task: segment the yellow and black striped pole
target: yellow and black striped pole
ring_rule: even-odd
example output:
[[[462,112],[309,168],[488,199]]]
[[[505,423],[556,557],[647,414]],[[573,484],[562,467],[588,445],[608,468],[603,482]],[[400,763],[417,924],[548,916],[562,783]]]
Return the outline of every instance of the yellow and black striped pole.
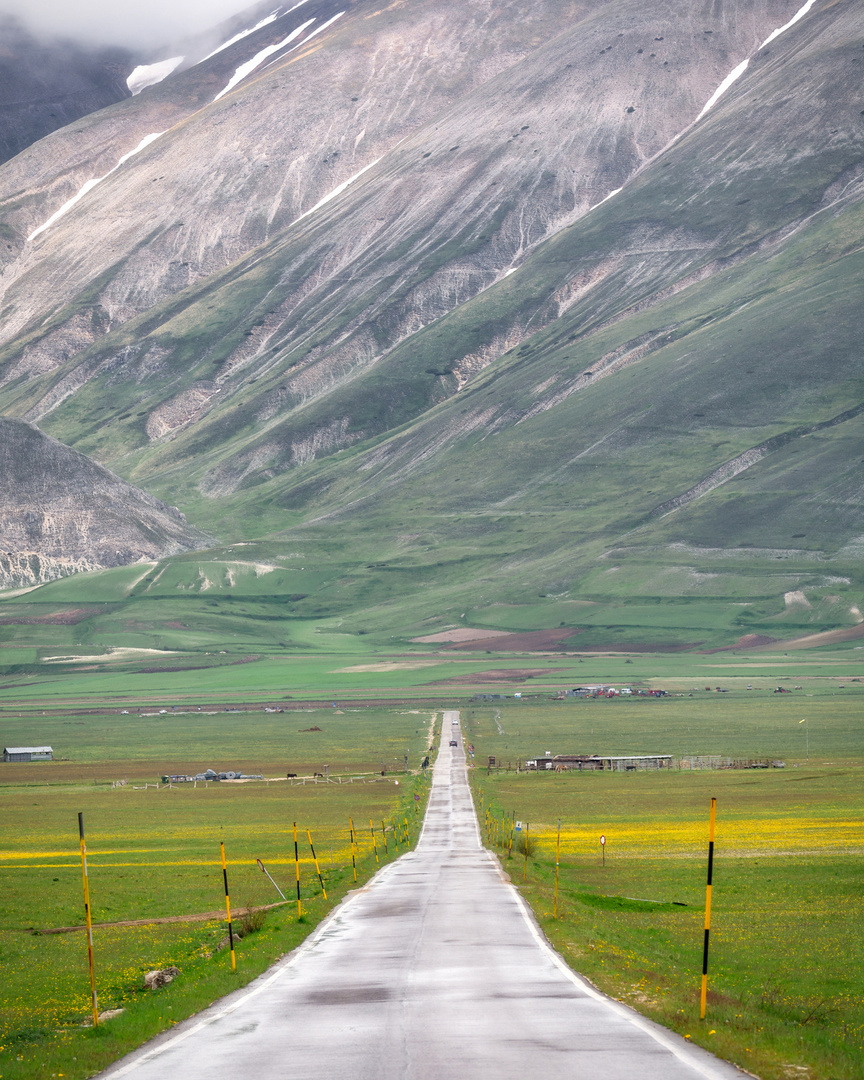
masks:
[[[382,827],[382,838],[383,838],[385,857],[388,853],[388,843],[386,831],[385,823],[382,819],[381,823]]]
[[[229,892],[227,873],[227,866],[225,854],[224,842],[220,842],[221,858],[222,865],[226,907],[231,958],[232,971],[236,971],[236,959],[235,954]]]
[[[713,865],[715,825],[716,798],[712,797],[710,812],[709,843],[704,933],[702,976],[700,1003],[700,1018],[704,1019],[706,1014],[709,946]]]
[[[299,920],[302,915],[300,893],[300,872],[299,853],[297,835],[297,824],[295,820],[293,824],[293,833],[295,853],[296,898],[297,906],[297,914]]]
[[[372,836],[374,852],[375,854],[376,866],[380,866],[377,844],[374,827],[370,818],[369,822],[370,830]]]
[[[88,947],[88,956],[91,991],[93,1025],[97,1027],[99,1023],[97,993],[95,979],[91,909],[90,905],[88,872],[83,822],[83,813],[79,811],[78,816],[83,888]]]
[[[355,832],[353,824],[353,818],[349,817],[350,829],[350,837],[352,858],[352,862],[354,882],[356,883],[357,879],[355,844]]]
[[[559,817],[558,822],[556,851],[555,880],[554,918],[558,919],[558,892],[559,878],[560,848],[561,820]]]
[[[311,838],[311,833],[309,829],[307,829],[307,836],[320,885],[324,899],[327,899],[326,891],[314,847]]]

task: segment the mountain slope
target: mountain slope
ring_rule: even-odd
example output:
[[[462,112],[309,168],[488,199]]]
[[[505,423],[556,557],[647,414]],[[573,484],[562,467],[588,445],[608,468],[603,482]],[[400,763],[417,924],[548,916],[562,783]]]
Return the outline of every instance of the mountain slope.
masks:
[[[759,44],[800,10],[798,3],[664,7],[664,23],[629,0],[592,7],[550,1],[495,8],[428,1],[410,6],[359,3],[274,69],[263,69],[147,146],[40,237],[11,272],[6,296],[12,329],[4,351],[0,403],[160,495],[224,541],[268,537],[274,553],[300,551],[319,576],[290,601],[295,615],[344,618],[346,628],[493,620],[496,604],[516,605],[533,628],[573,618],[573,599],[716,601],[737,633],[802,619],[798,595],[830,625],[856,625],[861,601],[862,482],[859,450],[864,406],[859,333],[864,189],[864,20],[854,4],[821,2],[762,49]],[[134,100],[149,122],[157,95],[180,113],[205,85],[205,68],[172,77]],[[164,223],[180,208],[193,214],[183,270],[166,259]],[[266,134],[288,89],[303,98],[303,140],[292,124]],[[701,119],[712,90],[749,54],[748,68]],[[360,105],[381,119],[357,141]],[[171,588],[189,590],[181,557]],[[276,199],[269,165],[284,171]],[[315,8],[322,25],[339,9]]]
[[[524,604],[541,596],[705,597],[762,605],[738,625],[781,617],[789,591],[811,590],[815,601],[833,597],[840,622],[854,623],[861,591],[862,477],[860,454],[864,402],[859,334],[862,257],[862,137],[857,78],[861,22],[849,8],[797,29],[698,124],[613,199],[535,250],[515,273],[397,349],[368,378],[367,397],[390,402],[431,365],[456,368],[470,345],[525,338],[428,415],[370,449],[362,447],[253,487],[228,502],[238,522],[254,511],[270,527],[302,517],[311,523],[288,534],[326,564],[346,557],[331,536],[348,532],[355,555],[341,578],[311,600],[310,609],[338,613],[356,607],[368,623],[378,603],[391,619],[452,618],[503,599]]]
[[[6,219],[18,245],[15,261],[4,271],[5,337],[55,311],[104,274],[97,293],[104,321],[117,323],[227,263],[280,230],[319,199],[475,85],[523,55],[530,47],[521,37],[547,39],[556,29],[555,16],[572,5],[540,1],[521,19],[513,2],[492,17],[483,3],[396,5],[390,11],[366,0],[341,6],[330,0],[309,0],[188,70],[173,75],[129,101],[28,152],[0,174],[0,190],[28,193],[9,207]],[[28,244],[27,238],[88,180],[104,175],[149,134],[166,133],[100,185],[72,212]],[[233,92],[218,99],[242,64],[280,44]],[[62,269],[64,281],[59,294],[44,287],[45,271]],[[478,64],[476,54],[481,38],[486,54]]]
[[[96,388],[78,393],[94,376],[108,371],[118,421],[133,393],[141,403],[116,436],[123,453],[200,422],[214,407],[216,433],[187,431],[192,453],[225,443],[227,425],[236,437],[299,411],[298,433],[276,457],[276,468],[309,457],[310,447],[336,447],[329,400],[311,414],[308,405],[377,361],[401,341],[492,283],[544,237],[578,216],[622,182],[694,117],[729,67],[794,7],[787,3],[759,4],[741,17],[736,4],[707,21],[683,2],[657,18],[629,0],[590,11],[562,2],[488,7],[428,1],[385,11],[360,3],[287,64],[264,71],[146,148],[32,244],[6,276],[7,327],[31,325],[4,353],[5,407],[38,422],[68,397],[67,415],[107,396]],[[178,288],[269,234],[276,237],[242,263],[177,295]],[[101,406],[98,438],[80,446],[114,462],[112,416]],[[285,230],[284,224],[348,178],[369,168],[340,198]],[[272,129],[272,116],[285,97],[301,101],[302,128]],[[446,395],[455,380],[434,375],[408,412]],[[247,470],[243,462],[211,479],[213,490],[229,489]],[[143,307],[146,312],[88,351],[87,343]],[[397,410],[363,427],[368,436],[403,414]],[[306,5],[289,18],[310,17],[319,9]],[[483,365],[480,357],[458,379]],[[99,222],[98,238],[86,225]]]

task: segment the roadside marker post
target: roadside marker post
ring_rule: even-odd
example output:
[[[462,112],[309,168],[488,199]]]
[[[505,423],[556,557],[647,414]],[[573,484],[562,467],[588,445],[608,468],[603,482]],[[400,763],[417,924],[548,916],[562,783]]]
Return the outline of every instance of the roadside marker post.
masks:
[[[710,811],[708,863],[704,931],[702,976],[700,1002],[700,1018],[704,1019],[706,1014],[709,946],[713,865],[715,826],[716,798],[712,797]]]
[[[555,875],[554,918],[558,919],[558,892],[559,880],[560,848],[561,820],[559,816],[558,822],[556,852]]]
[[[224,843],[220,841],[221,860],[222,864],[227,918],[232,971],[236,971],[236,962],[231,914],[226,861]]]
[[[349,818],[350,828],[350,836],[352,860],[353,877],[355,884],[357,880],[355,845],[355,833],[353,823],[353,818]]]
[[[295,853],[296,898],[297,906],[298,921],[302,915],[300,893],[300,873],[299,854],[297,834],[297,824],[295,820],[293,824],[293,834]]]
[[[286,897],[275,881],[267,870],[260,858],[257,858],[257,863],[262,872],[267,876],[276,889],[283,901],[285,901]]]
[[[372,836],[373,846],[376,862],[376,866],[380,866],[377,844],[374,827],[370,818],[369,822],[370,830]]]
[[[311,833],[309,829],[307,829],[307,836],[314,863],[315,863],[316,871],[322,891],[323,896],[326,901],[327,898],[326,891],[314,847],[311,838]]]
[[[605,854],[606,838],[605,834],[601,834],[600,840],[602,856],[602,868],[605,869]]]
[[[89,884],[83,821],[83,813],[79,811],[78,815],[80,847],[82,867],[82,878],[88,946],[88,956],[93,1022],[94,1027],[98,1027],[99,1022],[97,993],[96,989],[93,947],[92,920],[89,892]]]
[[[385,823],[382,819],[381,823],[382,827],[382,838],[383,838],[385,857],[388,853],[388,843],[386,831]]]

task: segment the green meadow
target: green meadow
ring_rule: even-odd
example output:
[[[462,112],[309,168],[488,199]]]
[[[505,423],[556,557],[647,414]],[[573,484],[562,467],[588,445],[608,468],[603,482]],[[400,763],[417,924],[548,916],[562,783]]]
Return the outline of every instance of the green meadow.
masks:
[[[864,1072],[864,902],[861,890],[864,837],[864,755],[860,733],[861,691],[851,697],[775,695],[752,701],[740,694],[622,704],[620,699],[465,709],[466,740],[475,747],[474,792],[487,839],[532,907],[545,933],[567,961],[604,991],[765,1080],[795,1076],[852,1080]],[[694,753],[704,752],[735,757],[786,759],[784,769],[600,773],[515,772],[518,756],[552,753]],[[699,1019],[710,802],[717,799],[707,1016]],[[556,862],[559,818],[561,831],[556,914]],[[810,724],[809,743],[798,713]],[[522,828],[514,833],[507,821],[520,821]],[[521,838],[528,834],[528,859]]]
[[[39,710],[0,716],[3,745],[52,745],[59,760],[47,763],[6,765],[0,776],[9,782],[15,778],[52,784],[84,778],[99,782],[134,777],[155,782],[162,774],[195,773],[211,768],[284,779],[289,771],[302,776],[329,769],[332,775],[355,772],[404,772],[406,754],[409,768],[418,767],[428,746],[431,711],[427,708],[384,709],[346,706],[342,708],[306,708],[267,713],[263,707],[217,711],[204,707],[155,709],[139,708],[52,713]]]

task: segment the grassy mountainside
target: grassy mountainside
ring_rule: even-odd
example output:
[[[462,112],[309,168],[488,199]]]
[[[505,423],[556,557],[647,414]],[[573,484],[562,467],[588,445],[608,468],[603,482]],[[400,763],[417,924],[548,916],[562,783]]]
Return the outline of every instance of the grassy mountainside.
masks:
[[[245,553],[252,562],[291,562],[293,573],[261,577],[273,603],[296,619],[341,620],[344,630],[409,634],[420,627],[467,623],[515,629],[579,625],[596,646],[626,642],[728,645],[753,633],[780,640],[837,627],[853,634],[862,621],[860,443],[864,412],[859,341],[864,133],[861,93],[862,19],[850,6],[822,4],[751,59],[750,67],[703,119],[695,119],[710,87],[794,10],[723,11],[714,30],[687,4],[661,28],[627,0],[591,11],[558,5],[573,23],[551,36],[552,5],[530,9],[548,35],[530,50],[525,22],[489,29],[488,41],[520,40],[524,53],[477,86],[464,78],[448,107],[405,137],[338,198],[270,239],[243,259],[148,309],[36,378],[6,382],[3,407],[12,412],[52,405],[41,425],[172,503],[227,544],[257,542]],[[193,556],[161,566],[145,588],[216,598],[242,594],[227,548],[212,554],[213,575]],[[406,10],[375,15],[391,35],[405,30]],[[357,25],[347,21],[335,40],[351,56]],[[259,102],[270,76],[237,90]],[[445,10],[431,2],[419,12],[430,20]],[[206,130],[207,110],[189,122]],[[585,212],[620,183],[622,191]]]
[[[855,105],[852,29],[838,13],[806,27],[730,91],[712,112],[609,201],[535,250],[512,275],[395,349],[363,378],[348,381],[328,396],[333,416],[349,416],[351,406],[388,416],[438,370],[464,362],[466,343],[489,347],[513,334],[523,343],[499,356],[457,392],[395,433],[268,479],[273,426],[243,451],[261,464],[235,495],[214,500],[192,486],[213,458],[190,474],[180,438],[170,448],[184,466],[159,475],[172,499],[185,500],[221,535],[242,538],[283,529],[327,574],[299,610],[318,615],[356,611],[350,626],[458,619],[467,607],[480,622],[497,603],[553,606],[578,598],[613,600],[626,607],[643,599],[712,598],[735,619],[721,618],[727,643],[755,628],[776,638],[835,625],[854,627],[860,618],[861,376],[857,331],[861,276],[860,121]],[[822,112],[812,100],[802,118],[801,99],[788,89],[819,84]],[[794,132],[796,153],[782,155]]]

